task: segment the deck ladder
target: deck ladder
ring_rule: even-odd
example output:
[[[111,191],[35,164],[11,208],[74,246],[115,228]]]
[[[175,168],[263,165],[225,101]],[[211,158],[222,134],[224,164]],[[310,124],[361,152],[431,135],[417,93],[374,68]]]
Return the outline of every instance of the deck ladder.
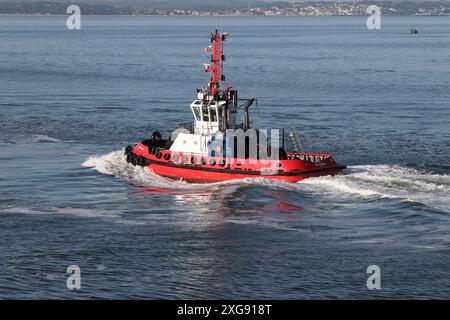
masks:
[[[304,150],[299,136],[294,124],[292,120],[290,120],[291,131],[289,132],[288,136],[291,143],[295,152],[303,152]]]

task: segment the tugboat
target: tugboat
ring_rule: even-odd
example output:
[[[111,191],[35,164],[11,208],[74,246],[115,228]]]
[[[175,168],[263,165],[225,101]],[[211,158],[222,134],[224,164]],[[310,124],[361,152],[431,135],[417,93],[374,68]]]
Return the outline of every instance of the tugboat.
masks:
[[[255,102],[255,98],[245,99],[243,104],[239,105],[238,91],[227,84],[222,90],[221,85],[225,80],[223,73],[223,63],[225,59],[223,44],[228,39],[228,33],[219,33],[217,30],[211,34],[211,45],[204,50],[211,55],[211,62],[204,65],[205,71],[212,74],[209,83],[197,90],[197,98],[191,103],[190,108],[195,122],[182,124],[164,140],[160,132],[154,132],[150,138],[125,149],[126,161],[135,166],[147,167],[155,173],[164,177],[198,183],[206,183],[245,178],[264,178],[295,182],[310,177],[337,174],[347,166],[337,164],[330,154],[304,152],[298,134],[295,129],[286,134],[294,149],[289,152],[285,147],[285,129],[255,129],[250,126],[249,108]],[[243,110],[243,120],[240,124],[237,119],[238,110]]]

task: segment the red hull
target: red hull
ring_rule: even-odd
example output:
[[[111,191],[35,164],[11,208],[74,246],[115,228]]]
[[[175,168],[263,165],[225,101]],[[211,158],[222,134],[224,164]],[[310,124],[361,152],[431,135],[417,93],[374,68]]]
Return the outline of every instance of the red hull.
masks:
[[[174,168],[156,164],[152,164],[148,166],[154,173],[169,178],[179,180],[181,179],[188,182],[201,183],[207,183],[224,181],[236,179],[255,178],[261,178],[279,180],[289,182],[297,182],[307,178],[328,175],[336,175],[344,167],[302,174],[292,175],[281,175],[277,174],[271,175],[251,174],[239,173],[213,172],[198,170],[194,170],[187,168]]]
[[[262,178],[280,180],[290,182],[296,182],[307,178],[328,175],[335,175],[345,168],[345,166],[339,165],[327,154],[293,153],[288,153],[290,159],[280,160],[272,160],[264,162],[260,161],[250,161],[253,159],[235,159],[217,158],[178,153],[174,153],[167,150],[162,150],[152,155],[144,144],[139,144],[127,153],[127,161],[139,166],[147,166],[156,174],[173,179],[199,183],[206,183],[249,178]]]

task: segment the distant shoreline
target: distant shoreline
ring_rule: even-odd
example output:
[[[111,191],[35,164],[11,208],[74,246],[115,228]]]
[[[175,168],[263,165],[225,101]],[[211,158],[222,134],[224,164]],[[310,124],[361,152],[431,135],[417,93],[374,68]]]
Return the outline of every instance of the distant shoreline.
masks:
[[[81,16],[97,16],[99,17],[104,16],[115,17],[113,16],[134,17],[250,17],[271,18],[296,17],[300,18],[333,17],[369,17],[369,15],[314,15],[310,16],[298,15],[243,15],[245,14],[237,15],[187,15],[189,14],[183,15],[157,14],[84,14]],[[38,14],[40,13],[32,14],[8,14],[0,13],[0,16],[19,17],[69,17],[69,14]],[[449,17],[450,14],[431,15],[420,15],[416,14],[412,15],[394,15],[385,15],[382,17]]]
[[[182,16],[205,17],[305,17],[330,16],[356,16],[360,17],[369,16],[368,11],[373,3],[369,0],[356,1],[352,0],[337,0],[323,1],[301,0],[287,1],[268,1],[252,0],[256,3],[241,7],[229,0],[220,0],[220,5],[216,4],[211,6],[182,4],[179,0],[168,0],[162,4],[158,2],[148,7],[140,7],[126,6],[125,1],[120,5],[113,5],[94,3],[87,3],[86,0],[80,0],[86,2],[78,4],[82,15],[87,16]],[[450,16],[450,0],[434,0],[430,1],[420,0],[413,2],[406,0],[387,0],[382,3],[378,3],[377,8],[383,16]],[[29,2],[22,0],[14,2],[0,2],[0,16],[65,16],[70,6],[69,0],[56,0],[52,2],[45,0],[36,0]],[[371,14],[375,13],[372,9]]]

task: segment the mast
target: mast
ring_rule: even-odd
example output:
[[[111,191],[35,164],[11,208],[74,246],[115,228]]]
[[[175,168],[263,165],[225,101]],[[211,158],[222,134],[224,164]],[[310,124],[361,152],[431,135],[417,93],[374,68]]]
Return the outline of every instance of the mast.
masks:
[[[220,81],[225,81],[225,77],[223,74],[223,62],[225,59],[223,52],[223,43],[226,39],[229,33],[223,33],[219,34],[217,28],[214,33],[211,34],[211,40],[212,46],[205,48],[205,52],[211,53],[211,60],[212,65],[208,64],[205,64],[205,72],[211,72],[211,77],[210,81],[208,85],[210,89],[211,96],[215,97],[218,92],[220,85]]]

